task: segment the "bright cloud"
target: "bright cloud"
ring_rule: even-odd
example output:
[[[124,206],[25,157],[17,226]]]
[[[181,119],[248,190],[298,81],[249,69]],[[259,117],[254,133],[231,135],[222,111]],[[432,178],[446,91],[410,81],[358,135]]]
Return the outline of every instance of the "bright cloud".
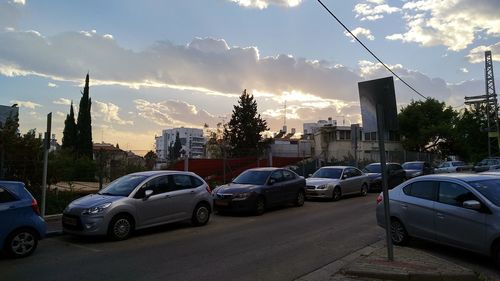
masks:
[[[38,107],[42,107],[43,106],[39,104],[31,101],[27,101],[11,100],[10,103],[12,104],[16,104],[20,107],[26,107],[24,108],[34,109]]]
[[[363,21],[367,20],[372,21],[377,20],[383,18],[385,14],[390,14],[395,13],[400,11],[400,8],[390,6],[384,3],[384,1],[376,0],[372,0],[370,1],[366,1],[370,3],[360,3],[356,4],[353,10],[356,14],[356,18],[360,18]]]
[[[460,0],[447,1],[422,0],[418,1],[406,1],[402,8],[405,14],[407,32],[403,33],[396,33],[385,37],[389,40],[399,40],[403,42],[414,42],[426,47],[431,46],[442,45],[446,46],[449,50],[458,51],[465,49],[481,34],[496,36],[500,35],[500,17],[497,16],[500,12],[500,1],[492,1]]]
[[[97,115],[102,115],[103,119],[105,122],[114,123],[121,125],[133,125],[134,121],[128,121],[124,120],[120,117],[118,113],[120,109],[118,106],[112,103],[105,103],[97,101],[94,101],[95,105],[96,105]]]
[[[24,6],[26,3],[26,1],[24,0],[13,0],[13,3],[17,4],[22,5]]]
[[[63,105],[69,105],[71,104],[71,100],[64,98],[60,98],[57,100],[53,101],[54,104]]]
[[[236,3],[241,6],[245,7],[263,9],[267,8],[270,5],[274,5],[286,7],[293,7],[297,6],[301,4],[302,0],[228,0],[235,3]]]
[[[469,72],[467,68],[460,68],[460,71],[464,73],[468,73]]]
[[[48,85],[48,87],[53,88],[59,87],[58,86],[58,85],[54,83],[49,82]]]
[[[492,60],[495,61],[500,61],[500,42],[496,43],[496,44],[488,46],[479,46],[470,50],[468,55],[467,56],[469,62],[474,63],[484,63],[485,57],[485,51],[489,51],[488,50],[492,52]]]
[[[363,28],[361,27],[357,27],[351,31],[355,36],[359,38],[362,36],[368,39],[369,40],[373,40],[376,38],[370,33],[372,32],[368,29]],[[351,38],[354,43],[354,39],[351,34],[346,31],[344,31],[344,33],[346,36]]]

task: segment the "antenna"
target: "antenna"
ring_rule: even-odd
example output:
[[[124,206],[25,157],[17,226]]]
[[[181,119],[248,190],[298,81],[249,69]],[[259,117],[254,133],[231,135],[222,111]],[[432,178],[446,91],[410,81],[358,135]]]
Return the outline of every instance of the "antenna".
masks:
[[[286,112],[287,114],[286,109],[287,111],[286,99],[284,102],[284,126],[286,126]]]

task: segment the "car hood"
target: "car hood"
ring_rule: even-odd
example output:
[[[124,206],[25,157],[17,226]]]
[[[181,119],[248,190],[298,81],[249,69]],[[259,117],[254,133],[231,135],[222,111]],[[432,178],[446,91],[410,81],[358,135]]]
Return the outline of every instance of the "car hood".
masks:
[[[113,202],[118,200],[124,198],[123,196],[113,196],[97,194],[91,194],[78,199],[77,199],[73,201],[69,204],[69,207],[79,207],[90,208],[99,206],[103,204]]]
[[[339,182],[339,179],[318,178],[307,178],[306,181],[306,185],[313,186],[318,186],[328,184],[335,184]]]
[[[231,183],[229,184],[223,185],[218,187],[213,191],[216,193],[231,193],[229,194],[240,193],[249,192],[258,188],[261,185],[243,184],[239,184]]]

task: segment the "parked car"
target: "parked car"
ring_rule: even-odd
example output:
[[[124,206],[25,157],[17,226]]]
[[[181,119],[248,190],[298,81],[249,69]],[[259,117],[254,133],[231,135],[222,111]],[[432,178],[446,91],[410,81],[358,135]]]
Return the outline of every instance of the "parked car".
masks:
[[[366,195],[368,191],[368,176],[358,169],[354,167],[346,166],[327,166],[319,169],[306,180],[306,198],[327,198],[337,202],[343,195],[354,194]]]
[[[477,163],[474,167],[474,171],[477,172],[481,172],[489,170],[493,170],[500,169],[500,158],[486,158]]]
[[[434,169],[434,173],[452,173],[470,170],[474,169],[473,168],[473,166],[469,165],[462,161],[445,161],[441,163]]]
[[[492,256],[498,260],[500,256],[500,198],[500,178],[494,176],[458,173],[454,174],[429,175],[415,178],[408,181],[390,191],[389,195],[391,224],[391,238],[395,245],[403,245],[408,242],[410,237],[415,237]],[[385,227],[384,207],[382,203],[384,199],[381,193],[377,199],[376,218],[379,226]]]
[[[400,164],[396,163],[386,163],[387,170],[388,182],[388,188],[392,188],[405,181],[406,179],[406,172]],[[382,190],[381,166],[380,163],[371,163],[364,168],[363,171],[368,176],[369,180],[369,190]]]
[[[268,168],[257,168],[246,170],[234,179],[231,183],[217,187],[213,190],[214,204],[215,208],[220,211],[251,211],[258,215],[264,213],[266,209],[272,206],[282,205],[290,203],[300,206],[304,205],[305,195],[305,179],[292,171],[287,169],[267,167]]]
[[[31,255],[37,247],[38,241],[44,237],[46,233],[46,223],[40,214],[37,202],[26,188],[22,182],[8,181],[0,181],[0,246],[12,257],[19,258]]]
[[[162,224],[186,220],[191,220],[192,224],[197,226],[206,224],[209,220],[213,205],[210,189],[206,182],[194,173],[177,171],[150,171],[130,174],[122,177],[112,182],[105,188],[96,194],[92,194],[78,199],[70,203],[63,212],[62,222],[64,232],[80,235],[106,235],[115,240],[123,240],[128,238],[135,230]]]
[[[406,179],[409,179],[414,177],[424,175],[431,174],[435,173],[430,163],[423,161],[412,161],[410,162],[406,162],[402,164],[402,166],[405,171],[406,175]]]

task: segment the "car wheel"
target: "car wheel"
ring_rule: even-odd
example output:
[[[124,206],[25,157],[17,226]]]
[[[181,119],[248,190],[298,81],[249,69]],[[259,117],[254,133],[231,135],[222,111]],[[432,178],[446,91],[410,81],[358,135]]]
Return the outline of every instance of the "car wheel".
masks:
[[[300,190],[299,190],[296,197],[295,202],[295,206],[300,207],[304,205],[305,199],[305,195],[304,191]]]
[[[9,255],[15,258],[20,258],[25,257],[30,255],[34,252],[37,247],[38,241],[38,234],[33,230],[28,228],[24,228],[15,231],[8,236],[5,243],[6,250]]]
[[[340,200],[340,199],[342,195],[340,187],[336,186],[332,192],[332,196],[331,199],[332,201],[336,201]]]
[[[258,197],[255,203],[255,207],[254,212],[256,215],[262,215],[265,211],[266,207],[265,200],[261,195],[260,197]]]
[[[391,220],[391,239],[394,245],[405,245],[407,244],[409,240],[409,236],[403,224],[398,219],[395,219]]]
[[[196,226],[202,226],[208,223],[208,222],[210,218],[210,209],[208,205],[204,203],[201,203],[197,205],[193,211],[192,217],[191,219],[191,223]]]
[[[361,188],[360,195],[362,196],[366,196],[368,192],[368,188],[366,184],[363,184]]]
[[[124,240],[125,240],[130,237],[134,229],[134,225],[133,221],[131,217],[127,215],[118,215],[113,218],[110,223],[108,227],[108,236],[112,239],[117,241]]]

